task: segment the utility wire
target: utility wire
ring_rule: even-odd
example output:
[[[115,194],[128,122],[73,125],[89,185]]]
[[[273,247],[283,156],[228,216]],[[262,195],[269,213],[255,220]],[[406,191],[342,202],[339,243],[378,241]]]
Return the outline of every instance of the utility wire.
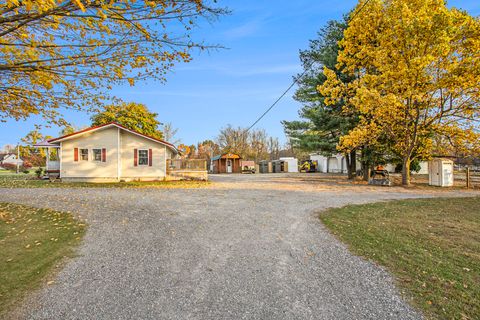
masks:
[[[251,129],[272,109],[290,90],[298,81],[298,80],[304,76],[309,69],[311,67],[309,67],[298,77],[292,82],[292,83],[283,93],[264,113],[244,132],[248,132]]]
[[[246,134],[249,131],[268,114],[276,105],[291,89],[310,69],[312,67],[313,63],[311,65],[306,68],[304,72],[299,75],[301,76],[296,77],[292,83],[281,95],[260,117],[247,129],[245,131]],[[350,22],[354,20],[358,15],[366,6],[371,0],[366,0],[362,6],[353,14],[349,21]]]

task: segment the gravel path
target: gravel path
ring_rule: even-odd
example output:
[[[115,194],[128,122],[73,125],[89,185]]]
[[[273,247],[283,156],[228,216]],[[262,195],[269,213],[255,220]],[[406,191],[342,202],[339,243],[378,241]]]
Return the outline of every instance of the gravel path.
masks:
[[[90,226],[79,256],[69,261],[57,277],[56,282],[40,291],[26,310],[25,317],[30,319],[417,319],[422,318],[399,295],[390,276],[379,267],[354,256],[322,226],[316,215],[317,210],[353,203],[362,203],[395,198],[421,197],[421,194],[383,191],[380,187],[375,193],[358,191],[306,192],[283,190],[251,190],[213,188],[190,190],[140,189],[0,189],[0,200],[71,211],[87,220]]]

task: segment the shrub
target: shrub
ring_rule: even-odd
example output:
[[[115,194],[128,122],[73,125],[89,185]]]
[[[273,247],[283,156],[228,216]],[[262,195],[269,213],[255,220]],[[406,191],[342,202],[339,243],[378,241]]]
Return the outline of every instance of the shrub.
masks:
[[[24,160],[23,165],[22,167],[27,168],[31,168],[32,166],[31,162],[27,161],[29,160]]]
[[[410,165],[410,172],[414,172],[418,173],[421,169],[420,161],[417,159],[416,159],[412,161]],[[395,172],[397,173],[401,173],[402,171],[403,165],[404,164],[400,163],[396,165]]]
[[[44,171],[42,167],[39,167],[36,171],[35,169],[35,173],[38,178],[41,178],[43,175]]]
[[[28,162],[33,167],[41,167],[46,165],[46,161],[45,157],[40,154],[34,153],[33,153],[23,156],[24,162]]]

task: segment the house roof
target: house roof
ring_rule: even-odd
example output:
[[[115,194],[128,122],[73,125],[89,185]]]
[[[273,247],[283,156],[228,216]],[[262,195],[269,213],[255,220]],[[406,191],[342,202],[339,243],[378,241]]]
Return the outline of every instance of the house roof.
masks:
[[[103,125],[95,126],[82,130],[66,135],[41,142],[34,146],[40,146],[38,147],[47,146],[55,146],[55,144],[63,141],[75,138],[83,134],[97,131],[98,130],[106,129],[110,127],[116,127],[133,134],[143,137],[147,139],[164,145],[168,147],[176,153],[178,153],[178,149],[174,145],[170,143],[154,137],[140,133],[134,130],[128,128],[115,122],[111,122]]]
[[[0,161],[6,160],[5,159],[9,156],[14,155],[15,157],[15,153],[0,153]]]

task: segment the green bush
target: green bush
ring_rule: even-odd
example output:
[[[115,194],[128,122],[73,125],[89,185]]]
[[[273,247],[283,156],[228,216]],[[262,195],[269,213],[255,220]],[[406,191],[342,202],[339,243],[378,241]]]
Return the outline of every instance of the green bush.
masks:
[[[42,167],[39,167],[36,171],[35,169],[35,173],[38,178],[41,178],[43,175],[44,171]]]
[[[417,159],[416,159],[412,161],[410,165],[410,171],[411,173],[414,172],[418,173],[421,169],[420,161]],[[403,165],[404,164],[400,163],[395,167],[395,172],[397,173],[401,173],[402,171]]]

